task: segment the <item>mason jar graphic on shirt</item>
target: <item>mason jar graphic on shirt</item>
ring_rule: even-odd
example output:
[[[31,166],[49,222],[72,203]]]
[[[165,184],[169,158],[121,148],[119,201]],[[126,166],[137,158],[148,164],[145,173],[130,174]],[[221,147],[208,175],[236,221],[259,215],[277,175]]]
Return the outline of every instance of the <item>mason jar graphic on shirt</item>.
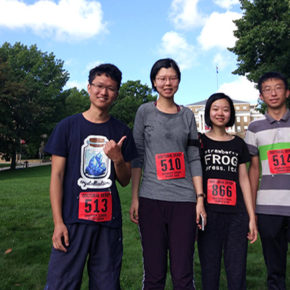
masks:
[[[106,139],[102,137],[103,138],[97,137],[99,138],[91,137],[87,140],[87,144],[84,148],[83,153],[84,157],[83,170],[84,173],[87,178],[101,178],[105,176],[108,168],[109,161],[103,150],[103,148],[106,143]]]
[[[81,177],[78,181],[78,185],[83,189],[92,188],[105,188],[111,186],[112,182],[109,178],[111,170],[111,162],[107,155],[105,154],[103,149],[108,140],[105,136],[94,135],[90,135],[85,139],[81,149],[81,167],[80,165],[82,179]]]

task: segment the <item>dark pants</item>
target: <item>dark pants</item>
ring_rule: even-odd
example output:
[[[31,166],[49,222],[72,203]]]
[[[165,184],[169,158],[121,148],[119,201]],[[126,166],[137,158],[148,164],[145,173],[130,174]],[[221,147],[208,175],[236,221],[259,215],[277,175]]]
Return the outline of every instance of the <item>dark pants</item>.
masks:
[[[84,266],[87,260],[87,266],[89,277],[89,289],[108,290],[120,290],[120,283],[119,279],[120,275],[122,255],[122,230],[96,225],[78,224],[68,225],[70,244],[67,253],[58,250],[52,249],[49,266],[45,290],[73,290],[81,288],[81,284]]]
[[[285,281],[287,257],[288,243],[290,240],[290,217],[283,216],[271,215],[258,214],[258,227],[262,243],[264,257],[267,268],[267,281],[268,289],[275,290],[282,290],[286,289]]]
[[[144,198],[140,198],[139,209],[139,227],[141,236],[143,251],[144,273],[143,289],[163,290],[165,286],[167,269],[167,254],[169,250],[170,266],[173,286],[175,290],[187,289],[191,290],[195,289],[193,278],[193,263],[194,247],[196,227],[196,204],[192,202],[173,202],[161,201]]]
[[[246,289],[246,266],[247,248],[248,240],[247,242],[248,224],[249,222],[247,214],[229,214],[207,211],[207,224],[204,231],[198,231],[198,247],[202,273],[202,280],[203,290],[214,290],[219,289],[219,284],[222,255],[224,255],[224,261],[227,278],[228,288],[230,290]]]

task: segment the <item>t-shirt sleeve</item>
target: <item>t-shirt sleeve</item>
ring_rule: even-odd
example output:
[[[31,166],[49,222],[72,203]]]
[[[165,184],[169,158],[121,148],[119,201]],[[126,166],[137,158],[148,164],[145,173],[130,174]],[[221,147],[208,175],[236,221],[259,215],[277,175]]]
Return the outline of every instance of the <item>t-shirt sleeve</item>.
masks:
[[[245,163],[250,161],[250,156],[249,151],[247,145],[242,138],[241,140],[240,138],[241,147],[242,149],[241,154],[239,160],[239,164]]]
[[[122,152],[125,163],[126,162],[132,161],[137,155],[136,145],[135,144],[131,130],[128,127],[128,130],[126,134],[126,138],[124,141],[122,148]]]
[[[190,167],[191,175],[194,176],[202,176],[202,168],[201,166],[199,144],[198,136],[195,119],[193,113],[191,112],[192,114],[190,122],[190,132],[189,137],[187,150],[188,160]]]
[[[253,123],[250,123],[247,132],[246,130],[245,141],[246,142],[250,155],[255,156],[259,155],[259,153],[256,139],[256,135],[253,129]]]
[[[144,119],[143,115],[144,111],[141,105],[137,111],[135,118],[133,131],[133,135],[137,150],[137,154],[136,158],[132,160],[132,165],[131,163],[132,168],[143,168],[144,160],[145,149],[144,144]]]
[[[68,151],[68,144],[67,146],[68,138],[67,125],[65,121],[63,119],[61,122],[57,124],[49,138],[44,150],[46,152],[52,155],[56,155],[64,157],[67,157]]]

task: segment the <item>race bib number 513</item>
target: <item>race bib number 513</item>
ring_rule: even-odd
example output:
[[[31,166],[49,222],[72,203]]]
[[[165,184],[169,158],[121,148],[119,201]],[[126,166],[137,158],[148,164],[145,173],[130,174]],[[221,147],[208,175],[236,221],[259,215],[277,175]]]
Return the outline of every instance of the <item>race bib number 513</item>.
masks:
[[[267,152],[269,165],[270,171],[273,174],[279,174],[290,173],[290,149],[280,149],[278,150],[270,150]]]
[[[112,197],[111,192],[81,192],[79,196],[79,213],[78,215],[79,219],[83,219],[97,222],[101,222],[110,221],[112,218]]]
[[[176,152],[174,153],[166,153],[156,154],[155,157],[157,176],[158,180],[166,180],[171,179],[184,178],[185,176],[185,170],[184,153],[182,152]]]

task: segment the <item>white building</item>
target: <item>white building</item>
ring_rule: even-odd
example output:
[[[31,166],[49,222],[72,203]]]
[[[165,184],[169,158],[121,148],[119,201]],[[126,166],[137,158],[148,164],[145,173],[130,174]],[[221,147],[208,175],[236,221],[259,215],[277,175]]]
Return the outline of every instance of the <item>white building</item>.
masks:
[[[230,133],[237,134],[243,137],[247,129],[250,122],[257,119],[262,118],[263,114],[256,110],[256,105],[252,105],[247,102],[233,99],[234,107],[235,107],[236,117],[235,124],[231,127],[226,130]],[[202,133],[206,132],[208,129],[205,123],[204,114],[205,105],[207,100],[202,101],[187,105],[187,107],[191,109],[194,113],[198,131]]]

